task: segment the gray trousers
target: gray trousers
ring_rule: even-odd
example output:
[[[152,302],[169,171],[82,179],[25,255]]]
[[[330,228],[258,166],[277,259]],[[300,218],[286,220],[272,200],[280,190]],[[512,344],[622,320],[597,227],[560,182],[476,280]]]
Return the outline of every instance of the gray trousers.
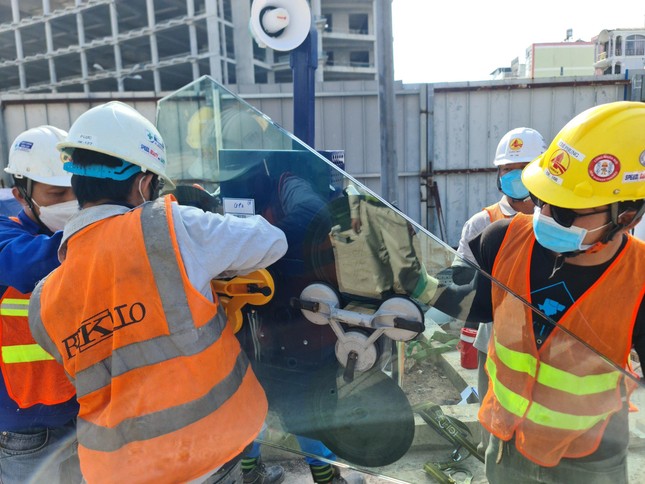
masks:
[[[525,458],[516,448],[513,439],[509,442],[503,442],[498,438],[491,435],[485,458],[486,476],[490,484],[522,484],[529,483],[554,484],[627,484],[627,456],[625,451],[603,460],[595,461],[582,461],[578,459],[563,459],[556,467],[543,467]],[[503,447],[500,454],[500,445]]]

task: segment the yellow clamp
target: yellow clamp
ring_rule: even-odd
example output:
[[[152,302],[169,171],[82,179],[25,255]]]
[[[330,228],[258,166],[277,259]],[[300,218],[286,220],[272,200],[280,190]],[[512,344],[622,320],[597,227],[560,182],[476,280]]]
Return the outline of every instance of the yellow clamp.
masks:
[[[215,279],[211,281],[211,286],[212,290],[218,297],[225,310],[229,322],[235,334],[239,331],[243,323],[242,307],[248,304],[259,306],[267,303],[272,299],[275,287],[273,279],[269,272],[265,269],[260,269],[249,274],[232,278],[227,280]]]

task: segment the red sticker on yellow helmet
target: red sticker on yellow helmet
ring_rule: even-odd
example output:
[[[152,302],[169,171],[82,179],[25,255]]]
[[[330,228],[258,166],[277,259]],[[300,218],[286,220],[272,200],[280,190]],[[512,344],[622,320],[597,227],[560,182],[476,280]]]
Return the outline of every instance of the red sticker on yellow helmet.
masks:
[[[516,151],[520,150],[523,146],[523,140],[520,138],[513,138],[509,143],[509,147],[512,151]]]
[[[588,171],[590,177],[594,180],[600,182],[604,182],[609,181],[616,177],[620,171],[620,162],[615,156],[608,154],[601,154],[592,159],[589,164]]]
[[[570,158],[568,153],[558,148],[553,154],[548,163],[548,169],[551,174],[558,177],[563,175],[568,169],[570,165]]]

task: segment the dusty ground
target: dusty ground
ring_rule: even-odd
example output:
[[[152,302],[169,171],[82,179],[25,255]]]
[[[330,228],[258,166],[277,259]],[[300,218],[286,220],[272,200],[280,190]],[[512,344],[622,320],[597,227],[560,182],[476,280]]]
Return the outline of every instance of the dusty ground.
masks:
[[[461,395],[448,379],[439,365],[427,360],[416,362],[411,360],[407,360],[406,369],[402,387],[410,402],[413,406],[420,403],[432,402],[441,405],[453,405],[458,403],[461,399]]]

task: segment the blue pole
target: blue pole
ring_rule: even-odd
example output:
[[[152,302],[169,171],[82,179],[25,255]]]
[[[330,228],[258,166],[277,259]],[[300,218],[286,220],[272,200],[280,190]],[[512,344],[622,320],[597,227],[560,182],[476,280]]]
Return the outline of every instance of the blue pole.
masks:
[[[317,31],[314,24],[309,33],[305,39],[298,47],[291,51],[290,58],[290,65],[293,74],[294,132],[295,136],[314,149],[315,129],[315,71],[318,65],[317,44]]]

